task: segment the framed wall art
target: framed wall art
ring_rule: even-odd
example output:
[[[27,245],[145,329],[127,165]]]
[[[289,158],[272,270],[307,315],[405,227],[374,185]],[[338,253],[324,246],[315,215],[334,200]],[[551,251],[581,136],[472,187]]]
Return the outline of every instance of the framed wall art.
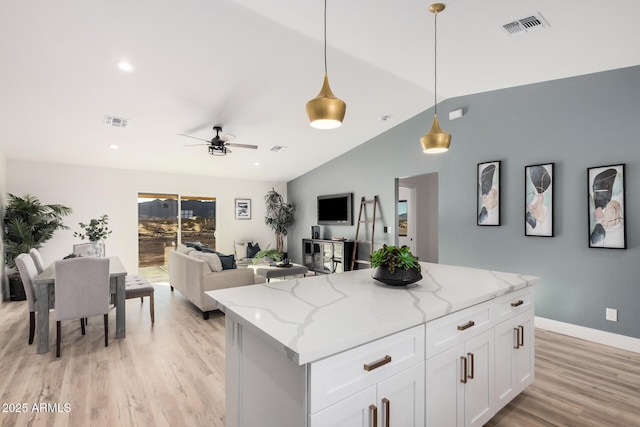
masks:
[[[525,166],[525,205],[524,218],[525,236],[531,236],[554,237],[554,229],[554,163],[548,163],[544,164]]]
[[[612,165],[588,168],[588,201],[589,247],[596,248],[626,249],[625,182],[625,164]]]
[[[491,162],[479,163],[477,167],[477,225],[488,226],[500,226],[500,171],[501,161],[493,161]]]
[[[235,199],[235,220],[244,220],[251,219],[251,199]]]

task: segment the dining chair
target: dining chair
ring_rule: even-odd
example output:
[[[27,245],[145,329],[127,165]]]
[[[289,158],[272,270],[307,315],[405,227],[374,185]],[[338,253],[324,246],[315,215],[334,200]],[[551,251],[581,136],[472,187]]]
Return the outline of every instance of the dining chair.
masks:
[[[27,299],[28,303],[30,324],[29,329],[29,338],[28,342],[30,346],[33,342],[35,331],[36,321],[35,310],[36,296],[33,284],[33,280],[38,273],[34,262],[30,254],[24,253],[17,256],[15,260],[15,263],[18,269]]]
[[[95,245],[92,243],[83,243],[81,244],[74,244],[73,247],[73,254],[83,257],[88,257],[95,256]]]
[[[109,258],[78,257],[55,262],[55,296],[56,340],[56,356],[60,358],[61,336],[61,321],[80,319],[82,335],[85,335],[85,318],[102,314],[104,321],[105,347],[108,346],[108,319],[110,292],[109,287]]]
[[[41,253],[35,248],[31,248],[29,253],[34,262],[38,274],[42,273],[44,269],[44,262]]]

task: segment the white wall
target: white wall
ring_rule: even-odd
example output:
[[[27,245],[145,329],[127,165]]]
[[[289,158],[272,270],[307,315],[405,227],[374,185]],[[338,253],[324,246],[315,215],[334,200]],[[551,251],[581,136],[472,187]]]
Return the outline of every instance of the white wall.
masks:
[[[6,202],[6,161],[4,155],[0,152],[0,217],[4,218]],[[2,278],[0,281],[0,301],[8,301],[10,298],[8,286],[8,282],[5,275],[5,265],[3,260],[0,264],[0,277]],[[2,227],[2,239],[0,239],[0,253],[4,256],[4,230]],[[0,223],[4,225],[4,222]]]
[[[264,223],[264,196],[272,187],[286,198],[286,184],[281,182],[267,182],[210,177],[134,171],[130,170],[87,167],[11,160],[6,160],[6,174],[0,170],[0,180],[6,176],[5,192],[17,195],[30,194],[38,197],[42,203],[50,204],[57,203],[73,208],[73,214],[65,218],[64,222],[71,230],[60,230],[43,247],[41,251],[46,263],[62,258],[71,252],[73,244],[81,241],[73,236],[73,231],[79,231],[78,224],[107,213],[110,217],[109,227],[113,232],[106,241],[107,255],[119,255],[129,274],[136,274],[138,267],[138,214],[137,197],[140,192],[178,194],[192,196],[215,197],[217,222],[217,250],[224,253],[233,253],[233,242],[250,239],[259,243],[262,249],[269,245],[276,247],[275,235]],[[251,220],[234,220],[234,198],[249,198],[252,204]]]

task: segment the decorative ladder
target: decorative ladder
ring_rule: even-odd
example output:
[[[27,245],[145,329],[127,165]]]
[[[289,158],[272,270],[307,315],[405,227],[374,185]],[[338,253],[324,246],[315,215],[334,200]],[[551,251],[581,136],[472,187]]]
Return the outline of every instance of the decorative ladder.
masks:
[[[364,197],[361,199],[355,238],[354,241],[353,249],[350,267],[350,270],[354,270],[354,264],[364,264],[370,266],[371,264],[369,259],[357,259],[358,251],[358,245],[361,243],[369,245],[369,257],[373,251],[377,202],[377,195],[372,200],[368,200]],[[371,229],[370,240],[359,240],[360,223],[371,224]],[[373,213],[371,219],[367,219],[366,210],[366,204],[373,204],[372,209]],[[362,217],[364,211],[364,220]]]

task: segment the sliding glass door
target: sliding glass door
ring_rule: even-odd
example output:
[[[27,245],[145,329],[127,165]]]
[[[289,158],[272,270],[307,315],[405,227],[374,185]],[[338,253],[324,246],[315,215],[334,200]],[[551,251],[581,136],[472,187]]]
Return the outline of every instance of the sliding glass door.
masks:
[[[175,194],[139,193],[138,200],[139,270],[146,276],[166,274],[168,266],[168,258],[169,250],[174,249],[178,243],[199,242],[215,249],[216,211],[216,199],[209,197],[185,196]]]

